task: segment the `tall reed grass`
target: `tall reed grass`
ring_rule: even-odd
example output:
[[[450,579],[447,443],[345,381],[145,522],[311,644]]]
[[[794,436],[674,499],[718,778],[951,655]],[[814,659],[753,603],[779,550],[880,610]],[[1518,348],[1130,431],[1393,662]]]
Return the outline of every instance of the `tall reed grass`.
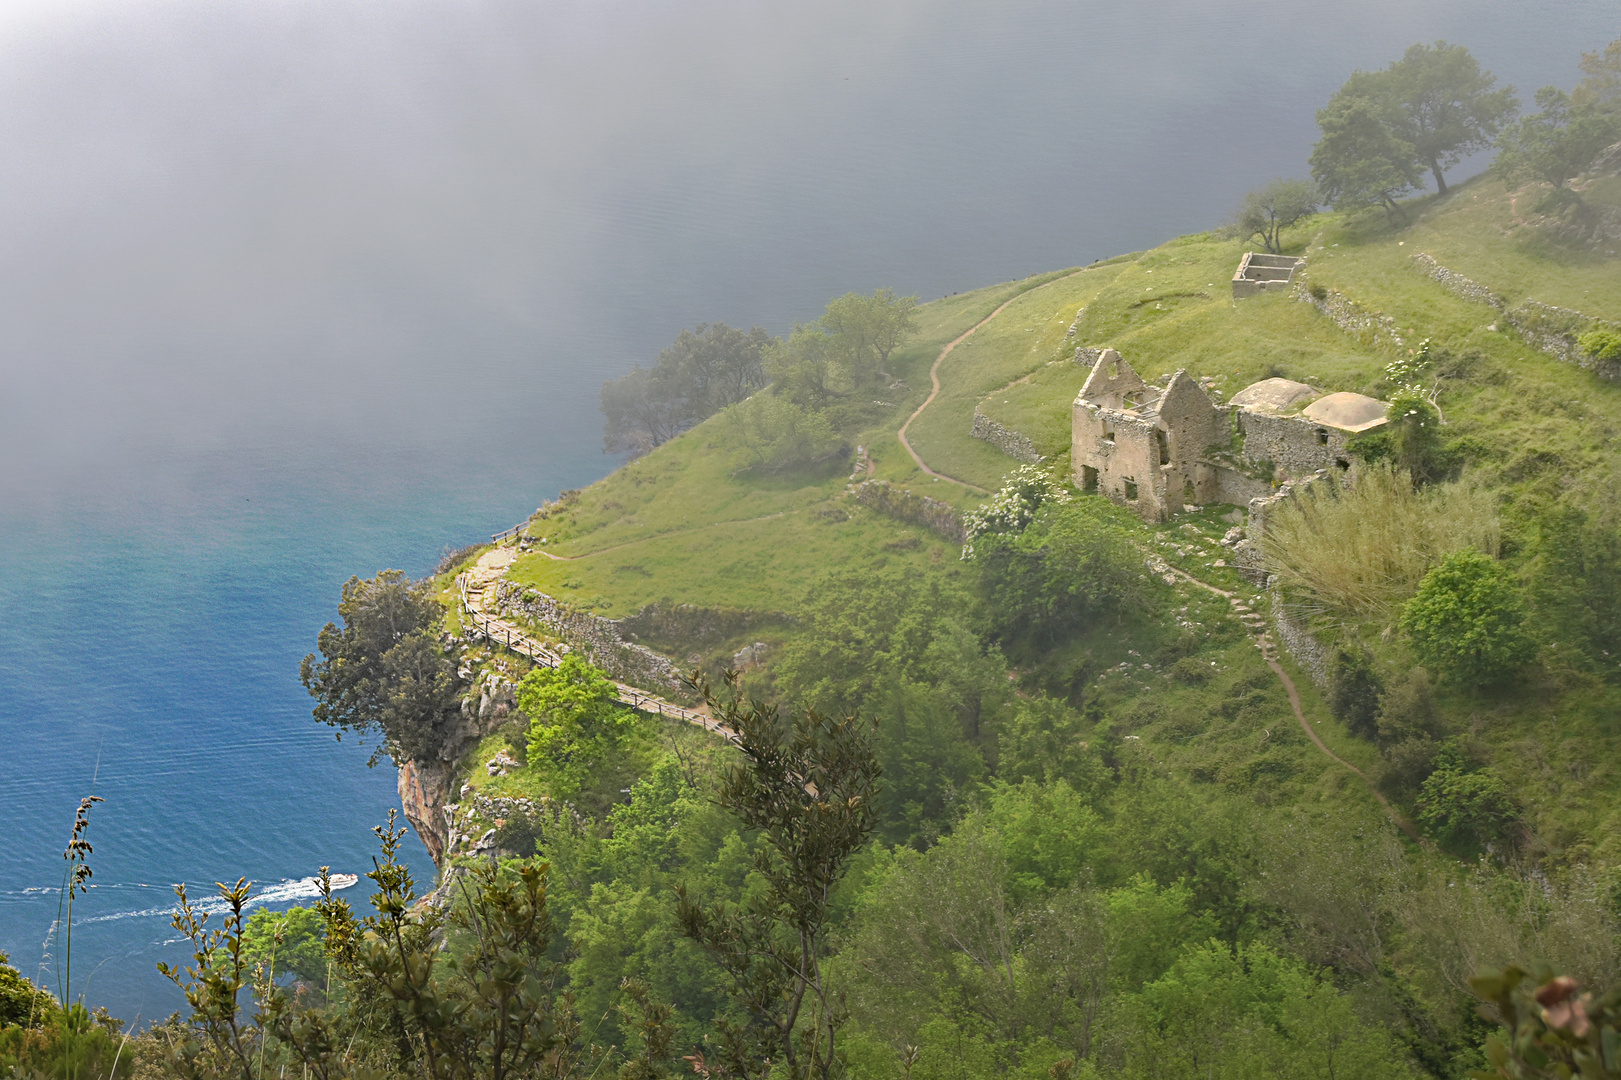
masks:
[[[1469,548],[1496,557],[1500,544],[1500,527],[1495,497],[1466,478],[1451,484],[1434,484],[1416,492],[1406,474],[1383,464],[1357,470],[1345,484],[1315,483],[1272,513],[1260,545],[1265,568],[1277,575],[1291,602],[1313,614],[1350,619],[1374,619],[1393,624],[1401,604],[1413,595],[1426,572],[1445,555]]]

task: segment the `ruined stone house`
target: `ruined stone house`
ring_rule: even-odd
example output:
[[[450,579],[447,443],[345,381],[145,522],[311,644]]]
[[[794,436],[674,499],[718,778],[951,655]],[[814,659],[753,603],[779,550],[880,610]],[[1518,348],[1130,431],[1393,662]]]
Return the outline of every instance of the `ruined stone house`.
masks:
[[[1325,469],[1348,469],[1354,457],[1346,446],[1352,436],[1385,424],[1386,403],[1356,393],[1323,393],[1305,384],[1279,378],[1263,380],[1237,393],[1229,404],[1217,404],[1188,371],[1178,370],[1163,387],[1146,383],[1114,349],[1104,349],[1098,357],[1073,407],[1073,480],[1082,491],[1103,494],[1130,507],[1146,520],[1161,521],[1189,506],[1223,503],[1242,505],[1271,494],[1276,482]]]

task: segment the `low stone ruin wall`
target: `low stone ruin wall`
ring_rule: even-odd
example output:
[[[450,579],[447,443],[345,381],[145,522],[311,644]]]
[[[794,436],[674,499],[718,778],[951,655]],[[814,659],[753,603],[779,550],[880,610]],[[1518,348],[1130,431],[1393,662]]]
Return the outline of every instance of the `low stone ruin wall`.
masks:
[[[1621,325],[1604,322],[1582,312],[1529,300],[1511,309],[1506,300],[1483,285],[1442,265],[1426,253],[1417,253],[1410,258],[1414,267],[1437,282],[1447,291],[1468,301],[1485,305],[1502,312],[1502,321],[1517,332],[1530,346],[1556,359],[1591,371],[1603,378],[1614,380],[1621,379],[1621,361],[1597,361],[1583,354],[1577,343],[1578,335],[1600,326],[1621,330]]]
[[[955,508],[944,502],[898,489],[884,480],[867,480],[855,486],[852,493],[857,502],[893,519],[925,527],[954,543],[963,543],[965,539],[964,528]]]
[[[585,654],[588,659],[617,680],[649,689],[678,690],[681,686],[681,672],[670,659],[643,646],[624,641],[619,622],[576,609],[545,594],[510,581],[502,580],[496,583],[495,609],[502,614],[526,617]]]
[[[1028,437],[997,422],[976,409],[970,433],[972,437],[986,442],[1013,458],[1028,463],[1038,463],[1045,460]]]
[[[1326,289],[1321,297],[1317,296],[1302,282],[1296,282],[1293,291],[1295,299],[1310,304],[1346,332],[1371,345],[1387,342],[1404,348],[1406,343],[1396,328],[1394,318],[1369,311],[1358,302],[1338,290]]]

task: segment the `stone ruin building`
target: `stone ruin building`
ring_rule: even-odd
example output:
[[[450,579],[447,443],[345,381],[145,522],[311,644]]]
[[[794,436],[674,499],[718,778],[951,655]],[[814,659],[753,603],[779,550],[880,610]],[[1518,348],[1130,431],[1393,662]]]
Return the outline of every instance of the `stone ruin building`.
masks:
[[[1073,405],[1073,480],[1081,491],[1103,494],[1128,506],[1148,521],[1162,521],[1188,507],[1220,503],[1242,506],[1273,494],[1275,481],[1299,478],[1322,470],[1348,470],[1354,459],[1347,447],[1350,437],[1385,424],[1387,403],[1360,394],[1344,392],[1327,394],[1296,381],[1272,377],[1247,387],[1224,405],[1216,404],[1196,379],[1179,369],[1163,387],[1146,383],[1114,349],[1103,349]]]
[[[1287,289],[1304,263],[1304,258],[1249,252],[1243,256],[1232,280],[1232,295],[1235,300],[1271,290]]]

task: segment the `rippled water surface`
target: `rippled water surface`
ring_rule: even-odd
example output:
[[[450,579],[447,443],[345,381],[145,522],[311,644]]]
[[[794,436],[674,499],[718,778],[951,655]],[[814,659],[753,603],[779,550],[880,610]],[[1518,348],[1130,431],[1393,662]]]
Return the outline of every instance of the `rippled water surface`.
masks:
[[[1148,246],[1221,221],[1245,190],[1277,175],[1303,175],[1316,109],[1353,68],[1383,65],[1415,40],[1453,39],[1523,91],[1576,80],[1575,57],[1620,33],[1610,1],[1498,2],[827,3],[797,5],[623,0],[605,3],[10,4],[0,24],[0,518],[0,949],[55,988],[61,854],[79,797],[93,792],[94,889],[77,909],[73,986],[126,1019],[161,1017],[181,1005],[153,965],[184,956],[167,924],[171,884],[254,878],[269,905],[307,899],[317,867],[363,873],[374,846],[369,831],[395,803],[392,773],[312,722],[295,672],[348,576],[395,566],[420,575],[442,552],[515,522],[545,498],[604,474],[594,401],[600,381],[652,356],[684,326],[715,319],[782,332],[839,292],[887,286],[929,297]],[[413,841],[412,866],[432,869]]]

